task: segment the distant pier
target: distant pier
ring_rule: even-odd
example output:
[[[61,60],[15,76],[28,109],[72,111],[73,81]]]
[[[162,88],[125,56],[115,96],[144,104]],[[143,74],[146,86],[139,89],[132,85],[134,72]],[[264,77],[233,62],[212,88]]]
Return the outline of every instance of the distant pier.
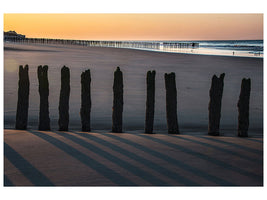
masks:
[[[105,41],[83,40],[71,40],[59,39],[37,38],[10,38],[4,40],[6,41],[23,43],[34,44],[53,44],[70,45],[74,45],[92,47],[105,47],[122,48],[143,49],[159,50],[168,49],[192,48],[197,48],[199,47],[199,43],[193,42],[180,42],[176,41],[172,42],[152,41]]]

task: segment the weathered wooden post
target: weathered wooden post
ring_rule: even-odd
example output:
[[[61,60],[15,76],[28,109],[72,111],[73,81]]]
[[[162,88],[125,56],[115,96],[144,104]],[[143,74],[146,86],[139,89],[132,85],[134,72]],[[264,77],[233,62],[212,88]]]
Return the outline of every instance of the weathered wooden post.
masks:
[[[48,70],[48,66],[46,65],[44,66],[38,66],[38,73],[39,87],[40,101],[39,120],[39,130],[44,130],[42,131],[50,130],[50,126],[49,109],[49,103],[48,99],[49,93],[49,84],[47,74]]]
[[[91,122],[90,118],[91,112],[91,78],[90,69],[89,69],[84,72],[82,72],[81,77],[81,106],[80,113],[82,125],[82,131],[91,131]]]
[[[145,133],[153,133],[154,116],[155,98],[155,78],[156,72],[154,71],[149,71],[148,70],[146,79],[147,85],[147,92],[146,107],[146,111],[145,128]]]
[[[169,74],[165,73],[165,79],[166,97],[166,109],[167,119],[168,133],[171,134],[177,134],[181,133],[179,131],[177,115],[177,93],[175,77],[175,73],[173,72]]]
[[[58,106],[59,112],[59,118],[58,123],[59,127],[59,131],[68,131],[69,119],[69,106],[70,88],[70,71],[68,67],[64,66],[61,69],[61,86],[59,104],[59,108]]]
[[[122,123],[123,105],[123,75],[118,66],[116,70],[114,73],[113,93],[113,103],[112,122],[112,132],[119,133],[123,132],[122,131]]]
[[[221,134],[219,132],[221,113],[221,106],[223,91],[224,83],[224,79],[225,73],[222,73],[219,78],[215,75],[212,78],[212,82],[211,87],[209,93],[210,97],[209,108],[209,119],[208,134],[213,136],[217,136]]]
[[[237,103],[239,115],[238,116],[238,136],[241,137],[248,137],[249,119],[249,104],[250,98],[251,84],[251,80],[249,79],[245,79],[245,77],[242,81],[240,94],[238,104]]]
[[[22,65],[20,65],[19,68],[19,72],[18,91],[17,112],[16,113],[16,124],[15,128],[21,130],[26,130],[27,128],[28,116],[29,98],[29,82],[28,65],[25,65],[24,69]]]

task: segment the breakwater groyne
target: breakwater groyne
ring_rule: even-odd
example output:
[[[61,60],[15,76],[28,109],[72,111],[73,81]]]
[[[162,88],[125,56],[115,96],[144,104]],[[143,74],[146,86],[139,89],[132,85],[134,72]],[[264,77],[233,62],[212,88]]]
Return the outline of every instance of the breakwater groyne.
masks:
[[[224,78],[225,74],[223,73],[218,78],[215,74],[212,78],[211,86],[209,91],[210,99],[208,110],[209,110],[209,119],[208,134],[214,136],[219,136],[223,90],[224,86]],[[16,129],[23,130],[27,130],[27,125],[29,102],[29,90],[30,86],[29,77],[29,66],[26,64],[24,68],[21,64],[19,70],[18,95],[16,121]],[[166,95],[166,117],[168,133],[173,134],[180,134],[178,123],[177,110],[177,97],[176,76],[174,72],[164,74]],[[119,133],[123,133],[123,117],[124,95],[123,73],[118,66],[114,73],[113,92],[112,121],[112,132]],[[39,83],[40,107],[39,108],[39,126],[38,130],[46,131],[51,130],[50,126],[49,107],[49,92],[48,69],[48,65],[40,66],[37,67],[37,72]],[[91,74],[90,69],[88,69],[81,73],[81,105],[80,114],[82,127],[82,131],[91,131],[91,109],[92,105],[91,98]],[[249,106],[251,86],[251,80],[243,78],[241,86],[241,91],[237,105],[238,109],[238,136],[243,137],[248,137],[249,119]],[[68,67],[64,66],[61,69],[61,86],[59,104],[59,118],[58,123],[60,131],[68,131],[69,115],[70,79],[70,71]],[[146,78],[147,82],[146,87],[147,88],[146,103],[145,133],[153,133],[155,102],[155,79],[156,71],[148,71]]]
[[[73,40],[59,39],[37,38],[11,38],[13,39],[4,40],[6,41],[23,43],[30,44],[48,44],[69,45],[85,46],[90,47],[104,47],[123,48],[144,49],[152,49],[158,50],[184,48],[197,48],[199,47],[199,43],[195,42],[183,42],[175,41],[171,42],[163,41],[108,41],[86,40]]]

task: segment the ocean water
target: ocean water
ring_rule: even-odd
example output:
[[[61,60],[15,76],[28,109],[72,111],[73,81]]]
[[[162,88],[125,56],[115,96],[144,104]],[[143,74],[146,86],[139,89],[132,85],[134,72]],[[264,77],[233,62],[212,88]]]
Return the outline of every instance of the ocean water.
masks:
[[[163,47],[163,45],[158,49],[153,49],[156,51],[168,52],[179,53],[195,54],[208,55],[215,55],[230,56],[251,57],[255,57],[262,58],[264,53],[264,47],[263,40],[213,40],[209,40],[207,41],[160,41],[158,42],[165,43],[173,43],[180,42],[189,43],[194,42],[199,44],[199,46],[194,48],[183,48],[167,47]]]
[[[154,124],[155,132],[167,130],[166,118],[164,73],[175,72],[178,95],[178,120],[180,128],[206,132],[208,124],[208,107],[211,78],[215,74],[226,73],[222,107],[221,129],[230,130],[235,134],[237,126],[237,103],[240,92],[241,78],[251,78],[252,82],[250,105],[250,129],[262,131],[263,125],[263,59],[243,57],[213,56],[202,56],[123,49],[116,48],[86,47],[71,45],[47,45],[5,44],[4,57],[4,128],[14,128],[17,104],[18,72],[19,65],[29,64],[30,86],[29,128],[38,129],[39,100],[37,70],[38,65],[49,65],[48,75],[50,91],[49,98],[49,109],[52,129],[57,129],[59,95],[60,91],[60,69],[64,65],[70,68],[71,93],[70,98],[70,130],[80,130],[81,124],[80,120],[81,92],[80,76],[83,70],[90,69],[92,78],[91,88],[92,98],[92,107],[91,120],[92,130],[111,130],[112,108],[113,95],[112,90],[114,69],[119,65],[123,73],[124,83],[124,100],[123,127],[125,131],[144,130],[146,99],[146,74],[148,70],[156,70],[156,87],[155,120]]]
[[[264,47],[263,40],[211,40],[203,41],[205,40],[197,41],[93,41],[71,40],[62,40],[62,42],[67,43],[74,46],[100,47],[104,47],[136,49],[150,51],[177,53],[195,54],[204,55],[230,56],[241,57],[246,57],[263,58],[264,54]],[[55,40],[49,40],[48,38],[48,42],[40,43],[42,41],[39,41],[38,45],[48,45],[55,44]],[[21,44],[35,44],[26,40],[24,41],[20,41]],[[180,46],[174,44],[183,44]],[[8,41],[5,43],[13,43]],[[197,45],[191,45],[195,43]]]

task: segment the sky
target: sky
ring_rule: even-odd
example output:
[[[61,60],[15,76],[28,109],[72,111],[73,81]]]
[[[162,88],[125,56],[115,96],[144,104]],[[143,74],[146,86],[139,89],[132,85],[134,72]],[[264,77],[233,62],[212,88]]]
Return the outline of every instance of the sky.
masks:
[[[263,14],[4,14],[4,31],[14,30],[18,33],[23,34],[31,38],[48,38],[69,39],[92,40],[232,40],[263,39]]]

